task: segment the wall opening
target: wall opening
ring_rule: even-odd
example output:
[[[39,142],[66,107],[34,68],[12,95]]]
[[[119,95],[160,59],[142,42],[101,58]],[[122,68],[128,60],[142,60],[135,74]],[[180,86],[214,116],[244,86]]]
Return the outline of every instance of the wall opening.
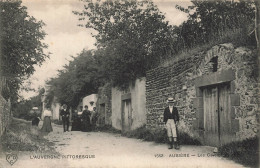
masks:
[[[131,130],[132,122],[133,122],[132,117],[132,106],[131,99],[124,99],[126,100],[122,100],[122,108],[121,115],[122,125],[122,129],[123,131],[127,131]]]
[[[211,65],[212,65],[211,70],[212,68],[212,72],[217,72],[218,66],[218,57],[216,56],[217,57],[213,57],[210,61]]]

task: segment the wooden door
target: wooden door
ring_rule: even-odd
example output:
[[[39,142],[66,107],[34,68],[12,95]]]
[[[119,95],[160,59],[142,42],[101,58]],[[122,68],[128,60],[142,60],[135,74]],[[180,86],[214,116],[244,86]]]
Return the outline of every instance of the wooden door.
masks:
[[[220,145],[222,145],[232,141],[234,137],[234,134],[232,133],[231,120],[231,112],[230,93],[230,85],[226,85],[220,85],[219,88],[219,109],[220,127]]]
[[[209,87],[203,89],[204,117],[204,130],[205,128],[204,136],[205,144],[212,146],[220,146],[227,143],[232,141],[234,137],[234,134],[232,133],[231,118],[231,112],[230,91],[230,85],[228,84],[220,84],[222,85],[218,85]]]
[[[132,121],[132,112],[131,99],[126,99],[128,100],[124,100],[122,103],[122,127],[123,131],[129,131],[131,129]]]
[[[218,103],[218,87],[216,86],[214,87],[208,87],[204,89],[203,90],[204,118],[204,138],[205,144],[212,146],[219,146],[219,122]]]

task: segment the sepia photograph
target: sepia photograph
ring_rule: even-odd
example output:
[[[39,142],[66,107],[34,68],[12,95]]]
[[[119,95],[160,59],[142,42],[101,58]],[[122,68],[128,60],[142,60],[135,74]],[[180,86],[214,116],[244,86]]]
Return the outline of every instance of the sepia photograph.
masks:
[[[260,1],[256,0],[0,0],[0,168],[259,168],[260,88],[259,74],[260,54]]]

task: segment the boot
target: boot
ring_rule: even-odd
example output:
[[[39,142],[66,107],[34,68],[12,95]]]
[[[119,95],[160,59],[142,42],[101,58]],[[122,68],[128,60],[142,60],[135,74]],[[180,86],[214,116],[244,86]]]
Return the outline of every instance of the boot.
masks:
[[[169,142],[168,145],[169,143],[168,149],[172,149],[173,147],[173,143],[172,138],[169,138]]]
[[[174,144],[174,148],[177,150],[181,149],[180,148],[178,141],[175,141]]]

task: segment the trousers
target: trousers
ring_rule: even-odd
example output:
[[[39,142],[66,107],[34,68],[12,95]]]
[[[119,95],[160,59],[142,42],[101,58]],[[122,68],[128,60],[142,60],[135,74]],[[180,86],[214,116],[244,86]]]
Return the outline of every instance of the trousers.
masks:
[[[168,119],[166,125],[167,133],[168,137],[177,137],[176,126],[174,119]]]
[[[64,131],[68,131],[69,129],[69,117],[62,117],[63,125]]]

